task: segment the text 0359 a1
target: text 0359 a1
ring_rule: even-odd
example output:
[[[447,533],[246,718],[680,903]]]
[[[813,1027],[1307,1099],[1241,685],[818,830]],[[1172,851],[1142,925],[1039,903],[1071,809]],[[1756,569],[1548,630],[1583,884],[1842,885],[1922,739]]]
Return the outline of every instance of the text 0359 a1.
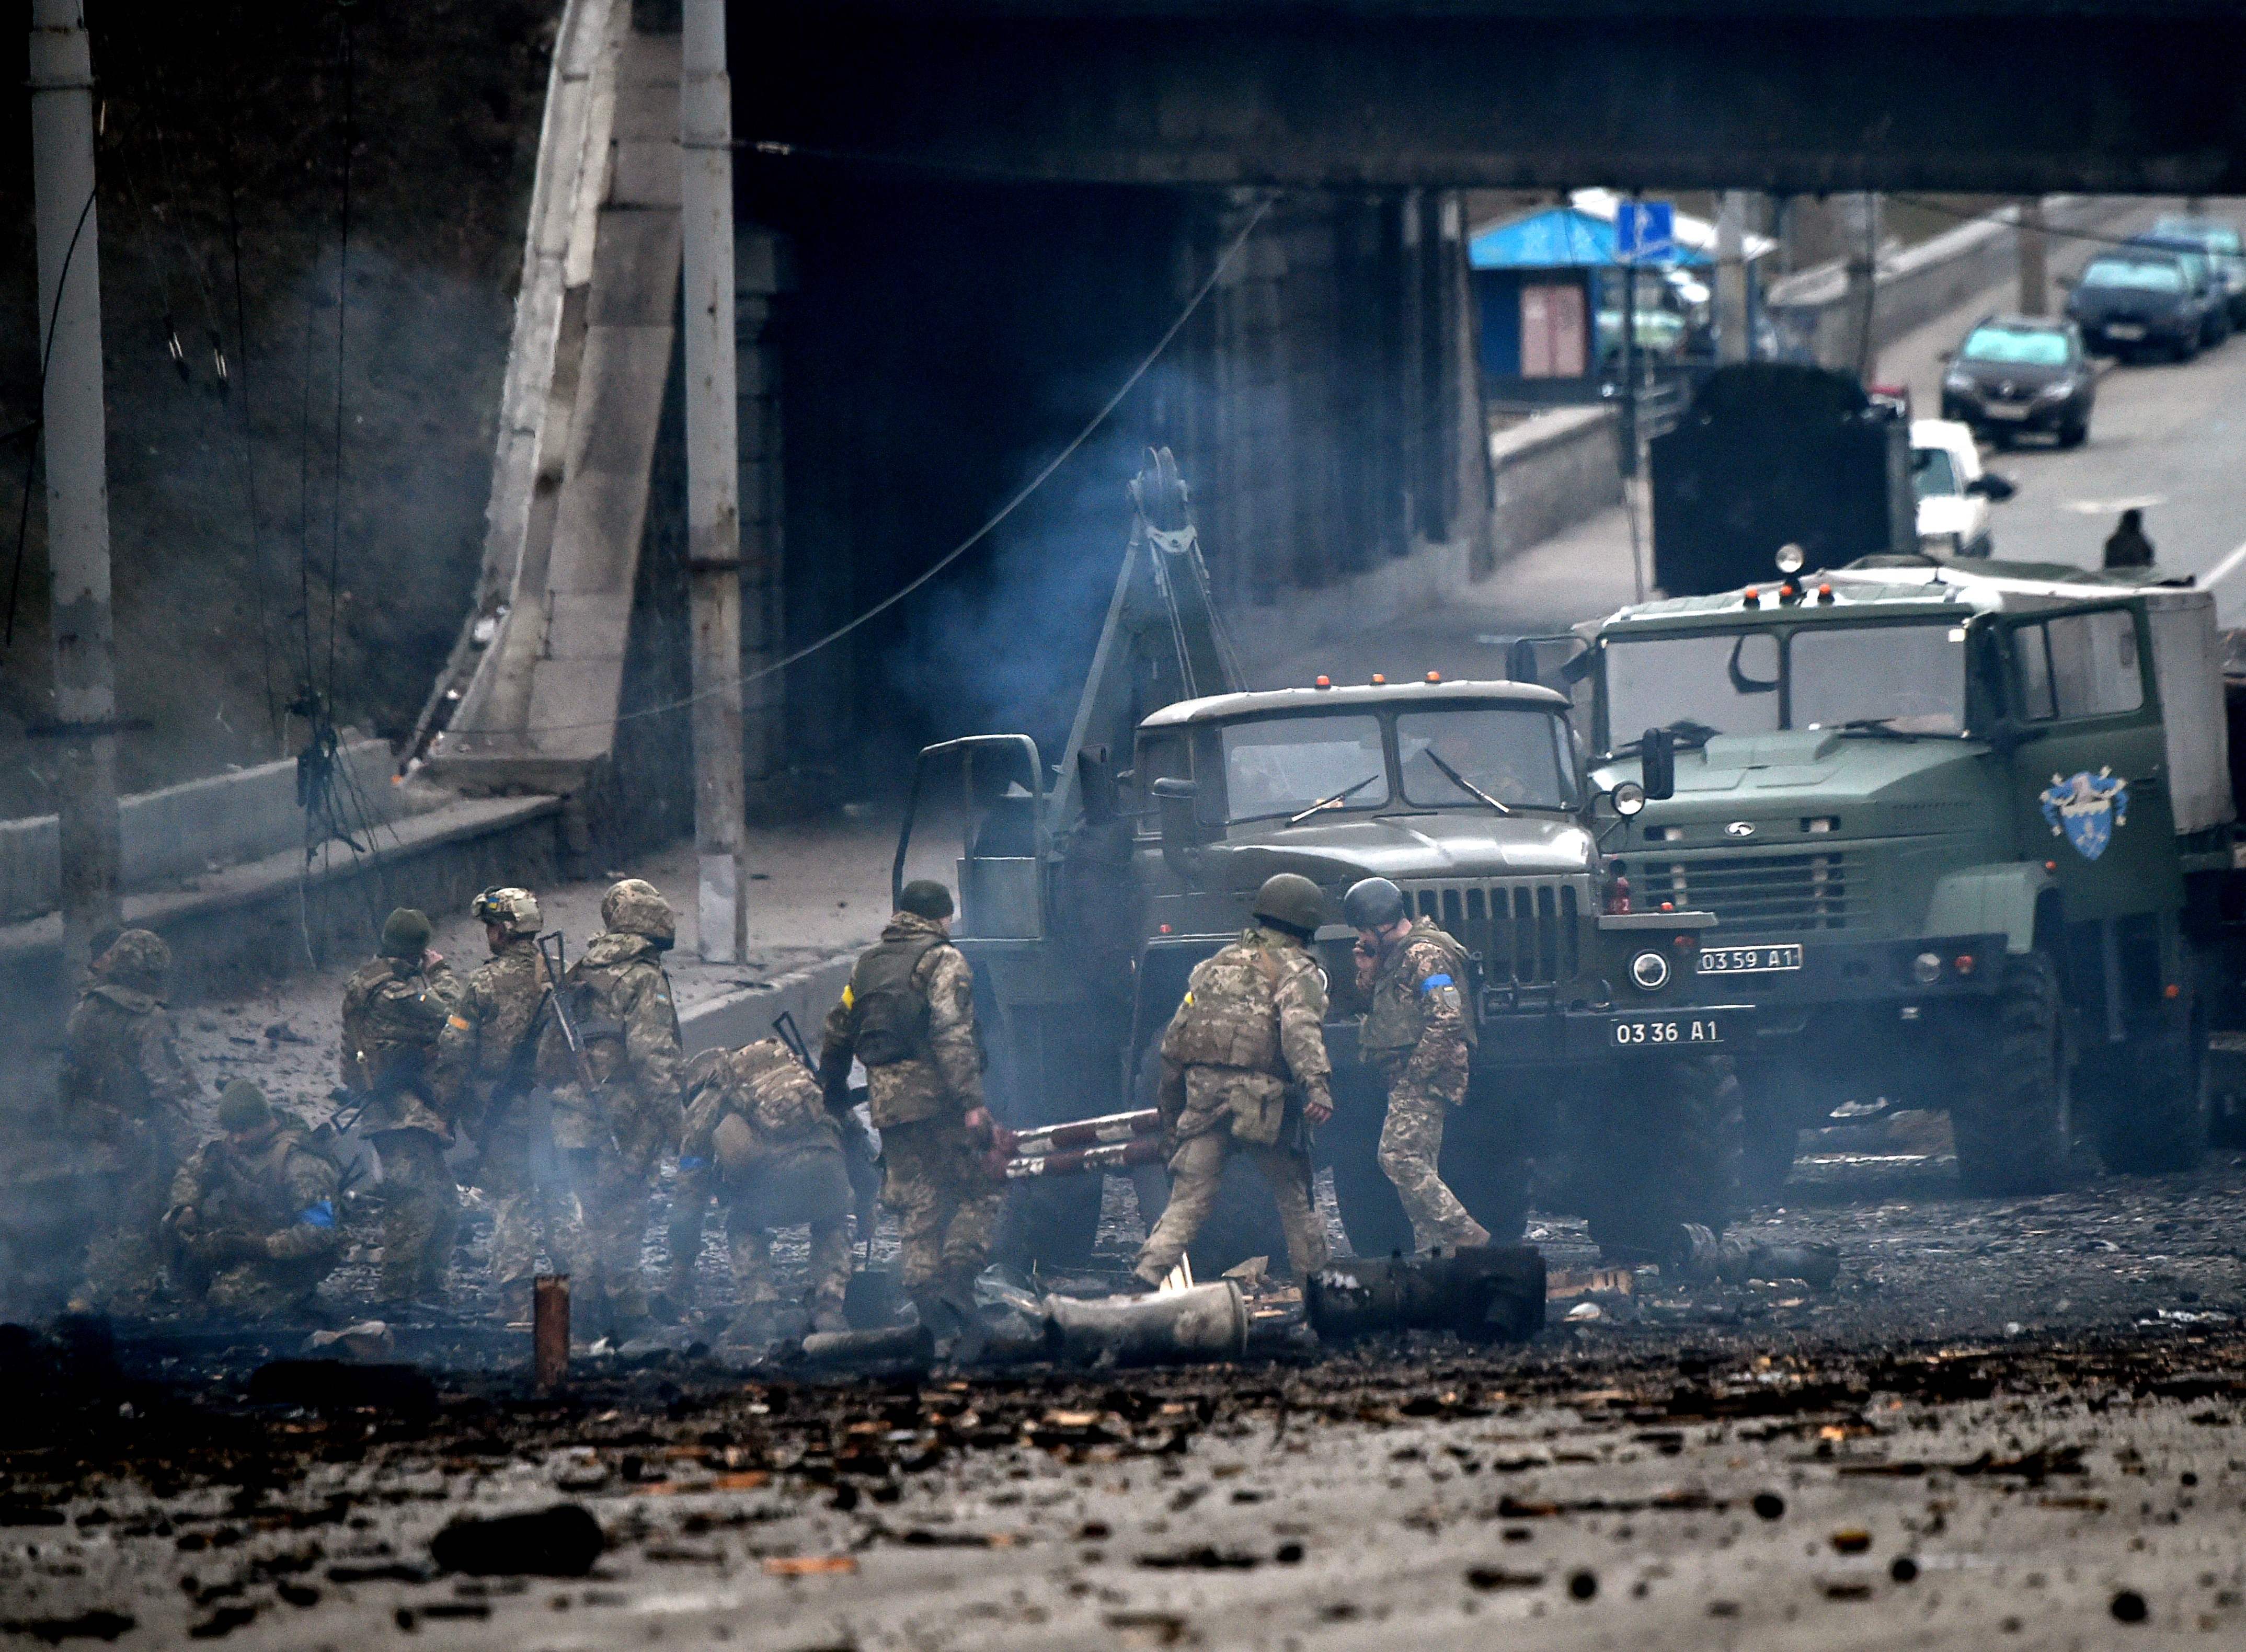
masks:
[[[1612,1039],[1618,1047],[1633,1048],[1683,1045],[1705,1045],[1723,1041],[1719,1023],[1715,1016],[1677,1016],[1623,1017],[1613,1023]]]

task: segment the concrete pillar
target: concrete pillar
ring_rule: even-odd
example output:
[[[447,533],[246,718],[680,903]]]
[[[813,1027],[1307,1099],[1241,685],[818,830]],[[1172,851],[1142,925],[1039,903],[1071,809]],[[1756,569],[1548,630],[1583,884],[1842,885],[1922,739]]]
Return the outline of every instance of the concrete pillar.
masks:
[[[1448,348],[1451,418],[1450,465],[1453,499],[1452,538],[1466,544],[1468,574],[1477,579],[1494,570],[1495,558],[1492,533],[1492,478],[1479,344],[1480,313],[1474,296],[1467,239],[1465,232],[1463,196],[1454,193],[1446,196],[1444,242],[1449,326]]]
[[[740,864],[744,798],[741,570],[736,386],[735,283],[729,78],[725,70],[725,0],[685,0],[682,14],[681,133],[688,534],[699,952],[707,962],[736,962],[746,949],[745,880]]]
[[[1422,191],[1407,190],[1399,206],[1401,240],[1399,343],[1400,443],[1398,506],[1401,519],[1401,554],[1414,548],[1426,507],[1423,481],[1427,385],[1426,382],[1426,239]]]
[[[2042,316],[2048,313],[2047,242],[2042,201],[2040,196],[2023,197],[2018,203],[2018,301],[2019,312],[2026,316]]]
[[[1714,303],[1719,364],[1734,364],[1747,361],[1752,357],[1747,283],[1748,268],[1743,253],[1748,198],[1746,191],[1730,190],[1722,193],[1717,219],[1718,241]]]
[[[90,53],[80,0],[34,0],[29,53],[41,347],[45,365],[43,410],[58,764],[58,800],[65,996],[77,990],[96,938],[121,921],[112,615],[105,481],[105,441]]]
[[[1876,258],[1881,238],[1881,201],[1877,193],[1854,194],[1846,198],[1843,216],[1846,226],[1845,264],[1847,286],[1843,314],[1843,359],[1832,364],[1855,373],[1860,379],[1868,378],[1876,358]]]
[[[759,226],[741,228],[737,239],[735,326],[738,375],[739,497],[741,504],[743,721],[745,785],[750,808],[767,816],[783,807],[788,763],[784,673],[758,676],[786,653],[785,522],[779,348],[772,326],[775,301],[788,286],[789,248],[783,236]]]

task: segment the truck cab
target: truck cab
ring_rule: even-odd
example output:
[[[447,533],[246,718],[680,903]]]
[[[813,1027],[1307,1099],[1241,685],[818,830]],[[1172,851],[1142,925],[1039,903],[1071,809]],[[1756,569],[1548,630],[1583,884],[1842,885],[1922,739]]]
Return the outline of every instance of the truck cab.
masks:
[[[2043,1192],[2060,1181],[2077,1132],[2115,1170],[2155,1171],[2189,1164],[2205,1134],[2209,1017],[2224,1016],[2237,842],[2212,597],[2146,577],[2004,561],[1884,557],[1711,595],[1637,604],[1589,628],[1579,670],[1589,701],[1594,785],[1637,779],[1647,730],[1676,744],[1674,780],[1625,826],[1617,851],[1636,888],[1715,912],[1723,928],[1697,960],[1706,978],[1747,987],[1763,1010],[1754,1037],[1738,1047],[1749,1180],[1766,1193],[1785,1179],[1799,1132],[1846,1104],[1948,1110],[1965,1187],[1989,1194]]]

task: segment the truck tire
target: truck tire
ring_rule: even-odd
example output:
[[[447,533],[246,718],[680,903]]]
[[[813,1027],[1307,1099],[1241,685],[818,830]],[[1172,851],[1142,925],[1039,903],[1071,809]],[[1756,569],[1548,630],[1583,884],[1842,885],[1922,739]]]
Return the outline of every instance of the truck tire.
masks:
[[[1351,1140],[1337,1143],[1331,1162],[1336,1200],[1352,1254],[1361,1258],[1412,1254],[1417,1245],[1412,1226],[1394,1187],[1378,1165],[1371,1137],[1361,1142]]]
[[[1034,1179],[1015,1183],[1008,1190],[993,1247],[994,1258],[1026,1272],[1033,1268],[1044,1273],[1080,1273],[1090,1266],[1097,1238],[1105,1189],[1105,1176],[1086,1174],[1050,1180]]]
[[[2209,1140],[2210,1105],[2205,1017],[2195,996],[2190,1001],[2165,1008],[2156,1028],[2133,1037],[2114,1051],[2096,1119],[2095,1138],[2100,1158],[2111,1173],[2127,1174],[2157,1174],[2188,1170],[2196,1166]]]
[[[2063,1185],[2068,1156],[2070,1074],[2059,1017],[2059,995],[2055,965],[2047,954],[2007,955],[1991,1020],[1971,1042],[1965,1091],[1950,1107],[1961,1186],[1970,1196],[2017,1197],[2048,1193]]]
[[[1703,1056],[1618,1064],[1603,1094],[1590,1105],[1589,1139],[1579,1151],[1578,1182],[1591,1235],[1611,1261],[1663,1260],[1676,1251],[1685,1223],[1700,1223],[1719,1234],[1728,1223],[1738,1165],[1739,1085],[1727,1057]]]
[[[1787,1105],[1787,1087],[1802,1081],[1782,1066],[1756,1065],[1739,1071],[1740,1102],[1739,1201],[1743,1207],[1775,1203],[1788,1180],[1798,1152],[1800,1131],[1793,1109]]]

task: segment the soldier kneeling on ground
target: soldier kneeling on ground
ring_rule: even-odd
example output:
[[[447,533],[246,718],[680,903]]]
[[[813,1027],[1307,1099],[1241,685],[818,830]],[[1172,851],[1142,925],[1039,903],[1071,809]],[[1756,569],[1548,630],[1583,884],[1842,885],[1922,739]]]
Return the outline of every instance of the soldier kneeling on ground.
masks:
[[[227,1087],[216,1109],[221,1136],[204,1145],[175,1177],[160,1232],[174,1288],[205,1311],[248,1317],[312,1317],[316,1289],[341,1258],[337,1169],[293,1118],[273,1108],[257,1086],[239,1078]]]
[[[1330,1249],[1311,1196],[1310,1130],[1331,1117],[1331,1064],[1322,1030],[1328,1002],[1324,979],[1308,948],[1326,909],[1317,885],[1297,874],[1280,874],[1264,882],[1253,906],[1254,924],[1235,941],[1198,965],[1161,1041],[1160,1106],[1173,1151],[1168,1166],[1173,1182],[1169,1200],[1137,1258],[1133,1275],[1151,1289],[1179,1262],[1215,1206],[1226,1160],[1237,1151],[1256,1162],[1276,1200],[1295,1275],[1302,1280],[1327,1262]]]
[[[733,1050],[705,1050],[690,1062],[684,1084],[687,1110],[680,1162],[707,1164],[725,1208],[727,1233],[741,1310],[724,1340],[742,1345],[768,1342],[782,1333],[782,1298],[772,1270],[770,1229],[805,1224],[809,1231],[808,1276],[804,1299],[812,1330],[848,1329],[842,1306],[851,1272],[848,1220],[853,1198],[843,1152],[843,1125],[827,1105],[817,1080],[777,1037]],[[691,1267],[692,1258],[673,1258],[674,1270]]]

